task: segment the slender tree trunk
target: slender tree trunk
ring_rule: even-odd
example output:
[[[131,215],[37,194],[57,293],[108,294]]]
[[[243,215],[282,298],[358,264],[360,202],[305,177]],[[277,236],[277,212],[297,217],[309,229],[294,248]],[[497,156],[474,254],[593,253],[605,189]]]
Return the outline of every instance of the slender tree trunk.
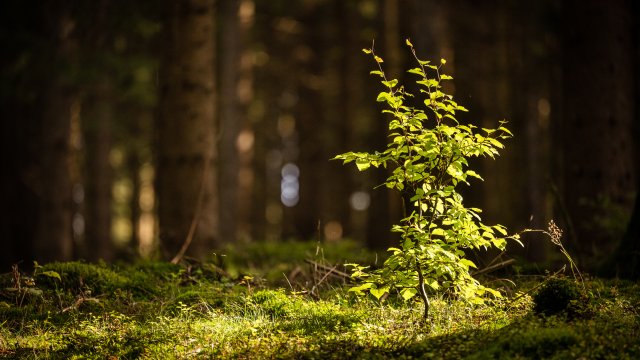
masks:
[[[371,191],[371,207],[368,213],[367,246],[373,249],[383,249],[393,245],[393,235],[390,231],[391,225],[397,217],[393,213],[398,207],[393,198],[394,194],[385,187],[381,187]],[[400,37],[398,31],[398,2],[394,0],[386,0],[381,15],[384,29],[383,50],[379,53],[385,61],[385,70],[390,78],[399,77],[400,59],[398,52]],[[374,117],[374,123],[370,125],[372,142],[368,145],[376,150],[382,149],[387,142],[389,117],[385,115]],[[382,169],[375,172],[373,182],[375,186],[384,182],[389,173]],[[376,89],[380,89],[380,83],[376,81]],[[369,68],[372,63],[368,63]]]
[[[341,146],[334,155],[345,152],[364,148],[364,133],[367,128],[367,116],[363,116],[362,110],[369,108],[362,103],[368,103],[369,98],[365,99],[366,94],[358,90],[364,87],[362,74],[368,73],[363,68],[363,60],[367,60],[359,50],[360,42],[358,36],[358,30],[364,25],[357,10],[357,3],[338,0],[338,14],[340,21],[340,40],[342,52],[339,65],[339,75],[338,82],[340,87],[338,110],[336,117],[342,127],[343,137]],[[346,237],[362,240],[366,240],[367,226],[367,213],[370,208],[361,206],[356,209],[350,206],[350,198],[352,194],[346,193],[343,201],[347,202],[349,212],[344,215],[345,224],[344,233]],[[369,173],[357,173],[351,168],[346,168],[337,162],[332,166],[340,166],[347,176],[345,180],[346,184],[337,184],[352,191],[359,191],[369,194],[371,190],[365,180]]]
[[[161,77],[159,140],[158,154],[159,158],[157,182],[159,201],[158,207],[161,243],[165,256],[172,257],[187,245],[186,255],[202,258],[207,255],[207,251],[218,245],[218,205],[216,177],[215,112],[214,57],[214,15],[213,0],[167,1],[166,48]]]
[[[65,70],[72,67],[77,45],[74,36],[76,23],[65,7],[59,10],[59,14],[52,30],[57,44],[57,53],[53,59],[58,68],[47,91],[41,132],[40,195],[40,210],[36,226],[35,255],[36,259],[41,262],[70,260],[73,256],[72,216],[73,212],[71,171],[72,151],[70,135],[71,131],[72,116],[76,116],[79,109],[79,98],[70,78],[70,74]]]
[[[248,119],[248,109],[254,97],[253,80],[253,51],[249,46],[251,42],[250,34],[253,27],[255,8],[254,0],[240,0],[239,13],[239,28],[242,47],[239,58],[238,81],[235,88],[238,104],[238,116],[243,126],[235,144],[238,152],[239,162],[238,176],[237,235],[238,239],[247,239],[251,237],[252,190],[256,175],[254,170],[251,166],[255,152],[255,132]]]
[[[459,113],[458,120],[485,128],[496,128],[500,119],[513,120],[507,125],[519,138],[524,136],[524,121],[513,119],[510,113],[515,96],[510,90],[512,58],[516,63],[521,59],[519,54],[510,54],[509,43],[510,32],[509,23],[510,16],[504,1],[485,3],[466,1],[454,2],[452,21],[455,55],[455,89],[456,101],[469,109],[469,113]],[[486,157],[471,160],[470,167],[478,169],[484,181],[470,180],[471,189],[462,189],[465,202],[468,206],[476,206],[483,209],[482,219],[486,223],[500,223],[511,229],[522,219],[528,219],[530,214],[522,215],[522,202],[525,173],[522,169],[522,155],[512,141],[507,141],[498,159]],[[491,253],[479,252],[480,262],[489,261],[497,255],[493,249]]]
[[[635,122],[633,130],[634,131],[635,147],[636,181],[636,196],[634,208],[626,231],[619,244],[615,252],[600,266],[599,273],[606,276],[617,276],[630,279],[640,279],[640,174],[638,174],[638,164],[640,164],[640,121],[640,89],[640,73],[636,66],[634,75],[635,83],[634,92],[635,104]],[[633,27],[634,45],[634,64],[640,63],[640,4],[634,1],[632,7],[634,29]]]
[[[109,157],[112,143],[111,129],[112,117],[112,102],[108,79],[103,79],[96,87],[91,103],[87,104],[89,110],[85,119],[86,159],[85,204],[85,250],[87,259],[93,261],[101,259],[108,261],[112,260],[114,251],[111,236],[111,206],[112,180],[113,176]]]
[[[352,120],[344,116],[342,105],[345,100],[341,97],[350,95],[340,93],[343,88],[341,84],[341,78],[347,75],[342,71],[344,64],[343,58],[349,54],[357,54],[357,48],[345,46],[340,48],[336,47],[330,48],[332,56],[323,56],[322,61],[325,83],[322,93],[323,103],[323,110],[322,114],[325,123],[320,132],[320,140],[322,152],[326,156],[327,160],[319,162],[321,176],[315,180],[321,194],[319,201],[320,219],[322,219],[322,235],[325,240],[333,241],[341,239],[347,230],[348,218],[349,181],[341,163],[334,161],[328,161],[331,156],[348,151],[346,141],[348,124]],[[326,44],[337,44],[350,34],[345,31],[341,31],[340,27],[329,26],[325,24],[322,28]],[[327,7],[326,17],[333,16],[338,19],[349,14],[348,5],[339,0],[332,0]],[[340,25],[344,26],[341,20]],[[348,39],[343,40],[348,43]]]
[[[436,60],[444,57],[447,61],[447,75],[454,76],[454,55],[451,42],[451,32],[449,16],[449,10],[451,6],[451,2],[437,2],[418,0],[413,0],[412,5],[411,24],[413,25],[411,31],[412,35],[411,40],[418,52],[418,56]]]
[[[603,204],[608,203],[619,209],[632,210],[629,196],[633,191],[636,183],[633,150],[632,128],[635,114],[633,46],[631,1],[615,1],[609,3],[567,0],[564,4],[564,41],[563,48],[564,94],[563,145],[565,177],[564,182],[564,193],[569,214],[574,225],[579,245],[578,251],[586,259],[609,252],[615,244],[602,221],[610,216],[610,209],[606,209]]]
[[[240,51],[239,1],[235,0],[223,0],[219,2],[221,19],[220,54],[219,72],[220,76],[220,107],[219,111],[220,117],[220,135],[219,151],[220,157],[219,176],[220,216],[220,237],[225,242],[235,242],[237,229],[238,205],[239,156],[236,144],[242,125],[238,110],[238,104],[236,91],[238,83],[238,78]]]
[[[294,146],[289,146],[289,150],[293,150],[295,145],[299,150],[299,156],[296,162],[300,169],[299,180],[299,203],[293,207],[285,208],[285,227],[289,218],[293,220],[293,235],[301,239],[315,239],[319,237],[320,226],[325,226],[325,220],[321,216],[319,211],[321,202],[320,181],[322,174],[321,168],[323,163],[328,160],[323,157],[321,131],[324,127],[325,121],[322,95],[326,85],[323,65],[319,50],[327,48],[326,36],[320,20],[323,16],[318,13],[322,10],[322,5],[316,3],[315,6],[305,9],[305,13],[301,15],[301,19],[304,23],[303,41],[314,46],[308,49],[310,55],[297,58],[295,65],[298,71],[297,78],[289,79],[295,82],[298,92],[299,99],[294,111],[296,136],[302,140],[296,144],[292,142],[294,133],[287,140]],[[284,161],[292,161],[289,157]]]
[[[514,131],[515,138],[507,144],[507,149],[514,153],[512,169],[520,169],[521,176],[515,178],[517,183],[510,184],[514,189],[509,203],[517,217],[512,220],[512,231],[518,231],[524,228],[546,229],[548,221],[552,218],[548,183],[551,169],[550,155],[551,137],[550,125],[552,117],[557,118],[561,115],[558,109],[551,105],[551,90],[555,85],[552,70],[556,63],[558,48],[550,29],[542,24],[543,17],[552,11],[551,4],[544,2],[532,2],[524,4],[516,0],[509,0],[507,8],[507,46],[509,57],[509,89],[519,89],[512,92],[513,98],[511,102],[508,127]],[[513,250],[532,262],[545,262],[551,242],[535,233],[523,234],[524,249],[514,243]]]

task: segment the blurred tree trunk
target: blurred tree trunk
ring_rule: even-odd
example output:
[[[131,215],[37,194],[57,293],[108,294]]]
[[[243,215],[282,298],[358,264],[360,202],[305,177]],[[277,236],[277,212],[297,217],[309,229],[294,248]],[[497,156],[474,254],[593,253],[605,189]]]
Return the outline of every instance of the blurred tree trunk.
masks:
[[[564,194],[569,215],[573,223],[579,244],[577,250],[582,257],[587,259],[610,251],[615,244],[603,221],[608,221],[613,207],[629,211],[632,205],[629,198],[634,189],[636,176],[634,167],[632,129],[635,113],[632,20],[631,1],[610,2],[565,0],[564,5],[563,47],[564,95],[563,147],[565,176],[564,181]],[[609,209],[603,207],[607,203],[611,204]]]
[[[507,149],[514,154],[512,169],[519,169],[523,176],[517,177],[517,184],[510,184],[515,190],[509,200],[510,206],[517,217],[511,220],[512,231],[518,231],[524,228],[545,229],[552,216],[548,180],[551,171],[550,150],[550,125],[552,116],[557,119],[561,114],[552,105],[552,90],[555,86],[553,70],[558,67],[556,63],[558,47],[549,25],[544,21],[555,13],[550,1],[523,3],[516,0],[508,0],[506,25],[509,60],[509,85],[512,96],[508,127],[514,131],[515,138],[507,143]],[[528,260],[534,262],[546,262],[550,241],[536,233],[523,234],[524,249],[514,244],[513,249]],[[498,159],[499,163],[505,159]]]
[[[344,29],[343,19],[347,17],[354,22],[353,13],[349,4],[339,0],[331,0],[325,16],[340,19],[336,27],[331,24],[323,24],[322,32],[326,38],[326,55],[322,57],[322,61],[324,84],[322,93],[323,97],[323,111],[324,125],[320,132],[321,151],[328,158],[324,162],[321,158],[319,163],[321,178],[314,180],[319,184],[320,196],[320,217],[323,226],[322,230],[324,239],[331,241],[339,240],[348,230],[349,209],[348,204],[350,186],[348,177],[341,163],[328,160],[334,155],[347,151],[346,146],[347,129],[350,119],[344,116],[342,105],[350,96],[341,92],[345,89],[340,85],[342,78],[348,76],[344,71],[344,58],[351,54],[361,55],[356,46],[338,46],[344,43],[349,43],[350,31]]]
[[[364,88],[363,75],[369,72],[363,66],[364,61],[368,60],[361,51],[362,44],[359,31],[366,25],[358,11],[357,3],[338,0],[336,9],[339,22],[338,40],[341,51],[337,69],[338,99],[336,112],[337,116],[332,117],[339,123],[333,125],[340,131],[340,141],[329,155],[332,157],[340,153],[366,148],[365,141],[369,117],[362,113],[370,108],[365,105],[369,100],[368,94],[374,91],[358,91]],[[342,220],[344,237],[365,241],[368,230],[367,214],[371,207],[357,208],[350,206],[350,196],[354,194],[345,191],[360,191],[369,194],[372,186],[368,184],[366,180],[370,173],[360,173],[350,166],[345,166],[338,162],[332,161],[329,165],[335,168],[339,167],[344,176],[341,180],[334,182],[334,186],[342,187],[342,200],[336,201],[335,197],[326,200],[336,202],[335,206],[345,212],[337,217]]]
[[[252,44],[251,31],[253,27],[255,8],[254,0],[240,0],[240,4],[238,9],[240,38],[242,44],[239,59],[238,80],[236,88],[238,118],[243,127],[234,144],[237,149],[239,158],[238,181],[237,229],[236,236],[240,239],[247,239],[251,237],[252,230],[251,213],[253,205],[252,198],[252,190],[256,175],[255,169],[251,166],[255,152],[255,132],[249,121],[248,110],[254,99],[253,78],[254,53],[250,46]]]
[[[321,5],[317,4],[306,9],[300,20],[305,24],[304,33],[304,44],[315,44],[303,50],[309,53],[297,58],[300,74],[297,83],[300,100],[296,106],[295,115],[299,138],[299,158],[297,162],[300,170],[299,185],[299,203],[292,209],[294,213],[295,233],[299,239],[318,239],[320,228],[324,224],[319,212],[322,194],[320,190],[320,180],[322,176],[322,163],[329,160],[323,158],[322,143],[320,132],[324,129],[325,123],[322,93],[327,84],[324,75],[323,61],[325,56],[320,56],[320,51],[326,51],[329,44],[326,40],[326,34],[323,30],[320,13],[322,9]],[[331,181],[331,179],[325,179],[321,181]]]
[[[455,53],[455,93],[457,102],[469,109],[468,113],[457,113],[457,119],[462,123],[470,123],[483,128],[496,128],[501,119],[513,120],[507,126],[519,137],[523,134],[525,122],[520,119],[509,119],[515,94],[510,90],[511,78],[511,61],[520,62],[520,54],[509,54],[509,14],[504,1],[484,3],[469,1],[456,1],[451,11],[457,15],[452,16],[453,46]],[[470,167],[478,169],[484,181],[470,180],[470,188],[462,187],[461,190],[467,206],[479,207],[483,210],[482,217],[485,223],[493,224],[497,223],[505,225],[511,230],[520,218],[528,219],[529,214],[521,215],[523,190],[520,185],[525,183],[525,172],[521,170],[520,150],[511,141],[506,141],[499,157],[495,159],[489,158],[470,159]],[[483,252],[478,252],[480,263],[491,260],[496,254]]]
[[[90,60],[83,66],[96,69],[99,74],[85,89],[86,97],[82,115],[83,134],[85,147],[84,166],[84,192],[83,207],[85,215],[85,229],[82,253],[85,258],[91,261],[102,259],[108,261],[113,260],[114,248],[111,236],[112,206],[112,193],[113,173],[110,162],[110,154],[112,146],[112,124],[114,120],[114,95],[112,89],[111,74],[99,60],[111,56],[107,51],[107,43],[110,39],[107,24],[110,0],[99,0],[94,3],[94,7],[89,13],[85,14],[91,21],[84,34],[83,54]]]
[[[220,159],[219,174],[220,220],[220,238],[225,242],[235,242],[237,229],[238,207],[238,175],[240,166],[238,150],[236,144],[242,125],[238,110],[237,92],[241,37],[239,23],[239,0],[223,0],[218,3],[220,13],[221,29],[219,38],[220,50],[219,72],[220,76],[219,105],[219,127],[220,131],[219,154]]]
[[[41,156],[38,150],[44,98],[42,92],[34,93],[33,88],[42,88],[44,80],[51,77],[50,65],[51,53],[41,42],[39,47],[25,42],[25,39],[42,37],[51,34],[51,29],[43,20],[52,16],[41,8],[35,10],[32,5],[21,2],[0,2],[0,34],[12,34],[3,39],[3,56],[0,56],[0,119],[0,147],[3,154],[11,154],[5,157],[3,176],[0,176],[0,196],[4,199],[0,203],[0,237],[3,241],[3,249],[0,253],[0,273],[9,272],[12,264],[22,262],[21,266],[29,267],[33,258],[34,244],[39,202],[38,189],[38,160]],[[27,77],[24,69],[29,69]],[[25,58],[30,59],[23,63]]]
[[[444,57],[447,61],[448,76],[454,76],[454,56],[451,41],[451,33],[449,17],[451,2],[442,2],[418,0],[413,0],[411,9],[412,13],[408,16],[412,16],[411,23],[412,27],[411,32],[413,35],[411,40],[415,47],[419,56],[427,60],[437,60]]]
[[[75,37],[76,23],[72,17],[67,3],[51,9],[54,15],[51,31],[55,48],[52,59],[57,68],[47,89],[41,129],[39,189],[40,204],[35,239],[35,258],[41,262],[70,260],[73,256],[73,240],[72,223],[73,209],[71,168],[72,164],[71,125],[73,116],[78,116],[79,100],[77,90],[73,83],[71,71],[74,65],[77,49],[77,42]]]
[[[395,213],[398,209],[399,196],[385,187],[379,187],[372,191],[366,238],[368,247],[374,249],[384,249],[394,244],[390,226],[398,217]],[[397,0],[386,0],[382,5],[380,13],[383,30],[383,44],[377,44],[376,52],[385,60],[384,68],[388,78],[398,78],[401,67],[399,49],[400,44],[402,44],[398,25],[399,5]],[[371,140],[366,150],[382,150],[387,141],[389,117],[385,115],[374,115],[370,134]],[[384,183],[388,175],[385,169],[374,170],[373,178],[374,186]],[[378,92],[382,89],[380,83],[376,81],[375,88]],[[375,104],[377,109],[381,110],[380,104]],[[369,61],[368,66],[372,66]],[[394,202],[394,197],[398,200]]]
[[[636,178],[636,195],[634,208],[628,225],[626,231],[615,252],[601,265],[599,273],[606,276],[611,276],[615,275],[623,278],[636,279],[640,279],[640,174],[638,174],[638,164],[640,164],[640,130],[640,72],[637,67],[640,62],[640,3],[634,1],[632,5],[633,23],[634,64],[636,65],[634,77],[635,81],[635,119],[634,128],[635,150]]]
[[[113,176],[110,161],[110,153],[112,144],[111,125],[113,121],[112,96],[108,78],[101,78],[100,83],[96,85],[91,99],[86,106],[88,110],[83,120],[85,127],[85,164],[86,168],[85,187],[85,251],[86,258],[91,261],[102,259],[106,261],[112,260],[114,248],[111,236],[111,200]]]
[[[167,1],[165,31],[166,44],[161,77],[160,111],[157,185],[159,201],[158,208],[161,245],[164,254],[168,257],[176,255],[184,245],[189,245],[186,255],[203,258],[206,252],[218,245],[218,199],[216,179],[215,111],[214,54],[215,49],[213,0],[182,0],[178,1]]]

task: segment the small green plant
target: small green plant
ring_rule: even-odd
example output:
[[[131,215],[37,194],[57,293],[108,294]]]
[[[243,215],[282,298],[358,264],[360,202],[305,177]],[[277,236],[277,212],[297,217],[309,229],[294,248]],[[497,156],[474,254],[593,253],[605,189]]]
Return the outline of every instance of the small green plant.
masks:
[[[419,294],[424,304],[423,319],[427,320],[429,311],[429,293],[451,291],[458,296],[473,303],[482,303],[488,293],[500,298],[498,291],[481,285],[469,272],[477,266],[465,256],[465,250],[494,247],[504,249],[509,238],[519,241],[519,235],[508,235],[505,227],[501,225],[488,226],[481,222],[480,209],[464,207],[462,197],[457,189],[460,184],[468,184],[470,178],[482,179],[480,175],[469,168],[468,158],[482,156],[494,158],[503,147],[502,141],[512,136],[511,132],[500,123],[497,129],[487,129],[459,123],[455,112],[468,110],[454,102],[453,96],[443,93],[442,83],[453,78],[440,71],[446,61],[442,58],[438,65],[419,59],[411,42],[407,40],[407,44],[417,64],[409,73],[417,76],[418,94],[409,93],[396,79],[387,79],[382,66],[383,59],[376,54],[373,47],[362,50],[373,57],[378,68],[370,73],[379,77],[386,90],[379,93],[377,101],[387,104],[383,113],[392,115],[388,125],[390,141],[383,152],[349,152],[334,157],[347,163],[354,162],[360,172],[374,166],[388,168],[392,172],[383,185],[399,192],[404,200],[407,214],[392,230],[401,234],[400,247],[389,248],[391,255],[380,269],[372,271],[355,263],[352,276],[361,280],[361,284],[350,289],[357,294],[370,293],[378,299],[396,289],[406,301]],[[408,105],[410,98],[422,102],[419,108]]]
[[[537,314],[552,315],[558,314],[564,312],[574,312],[577,308],[581,295],[575,281],[562,277],[556,277],[547,281],[533,297],[534,304],[534,310]]]

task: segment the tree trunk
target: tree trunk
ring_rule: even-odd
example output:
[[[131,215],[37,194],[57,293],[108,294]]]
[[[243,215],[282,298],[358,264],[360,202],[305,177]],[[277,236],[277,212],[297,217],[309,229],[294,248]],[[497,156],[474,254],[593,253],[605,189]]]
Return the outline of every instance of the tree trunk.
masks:
[[[510,90],[510,58],[508,44],[509,30],[508,25],[509,15],[504,2],[496,2],[484,3],[468,1],[459,1],[451,10],[453,14],[465,14],[461,16],[452,16],[453,21],[455,60],[455,96],[457,102],[469,109],[469,113],[459,112],[456,117],[462,123],[468,123],[485,128],[496,128],[501,119],[510,120],[510,112],[514,94]],[[520,168],[517,150],[512,141],[506,141],[499,157],[495,159],[488,157],[471,159],[470,167],[475,168],[485,180],[481,182],[471,178],[469,188],[461,187],[466,206],[481,207],[483,222],[491,224],[500,223],[511,229],[519,219],[530,217],[519,212],[522,207],[522,191],[520,187],[524,182],[524,172]],[[519,137],[524,135],[517,126],[523,123],[519,118],[506,125]],[[478,253],[479,262],[489,261],[497,254],[482,251]],[[449,64],[444,67],[446,73]]]
[[[85,127],[86,158],[85,205],[85,257],[92,262],[101,259],[107,261],[112,260],[114,249],[111,234],[111,208],[112,180],[113,176],[109,157],[112,143],[111,129],[112,117],[112,102],[109,84],[109,79],[104,79],[97,85],[91,102],[87,105],[89,110],[83,120]]]
[[[635,152],[636,176],[636,196],[634,208],[626,231],[615,252],[601,265],[599,273],[606,276],[618,276],[622,278],[632,279],[636,280],[640,278],[640,176],[637,172],[640,161],[640,124],[640,88],[640,72],[636,67],[634,76],[635,82],[635,122],[634,126]],[[634,55],[634,64],[640,63],[640,4],[637,2],[633,2],[632,8],[634,26],[633,31],[635,48],[633,49]]]
[[[630,211],[632,204],[628,196],[633,192],[636,181],[633,156],[632,126],[634,119],[634,76],[631,7],[628,1],[617,1],[606,4],[598,1],[584,1],[566,0],[564,4],[564,54],[563,59],[564,81],[564,117],[562,133],[564,140],[564,166],[565,170],[564,191],[567,209],[574,225],[579,244],[577,250],[583,257],[590,258],[610,252],[615,242],[603,221],[609,221],[612,208]],[[604,208],[608,202],[611,208]]]
[[[35,257],[39,262],[60,261],[70,260],[73,256],[73,241],[72,222],[73,210],[71,169],[72,163],[71,130],[72,116],[76,116],[79,109],[79,100],[68,69],[72,68],[77,45],[74,36],[75,22],[66,8],[62,8],[52,29],[57,47],[54,62],[58,67],[46,95],[44,114],[41,130],[40,167],[40,199],[39,212],[35,238]]]
[[[252,198],[252,190],[256,175],[255,169],[251,166],[255,152],[255,132],[250,123],[248,116],[248,109],[254,98],[253,79],[253,61],[254,51],[249,47],[250,41],[250,33],[253,27],[255,8],[254,0],[240,0],[239,15],[239,22],[240,40],[242,44],[239,58],[238,81],[235,87],[238,104],[238,117],[243,126],[234,144],[237,148],[239,160],[238,179],[238,199],[236,224],[237,228],[236,235],[239,239],[251,239],[252,228],[251,213],[253,205]]]
[[[237,94],[238,76],[240,55],[239,10],[239,0],[223,0],[219,2],[221,16],[220,57],[219,69],[220,79],[220,110],[220,119],[219,123],[220,133],[219,155],[221,160],[219,167],[219,185],[220,209],[224,209],[220,214],[220,238],[225,242],[235,242],[237,229],[238,205],[239,156],[236,144],[242,125],[238,110]]]
[[[187,244],[186,255],[201,258],[207,255],[207,251],[217,246],[218,224],[216,172],[215,119],[214,53],[214,17],[213,0],[183,0],[179,1],[167,1],[166,42],[166,49],[161,76],[160,112],[157,185],[159,200],[158,206],[161,246],[166,257],[173,257]]]
[[[510,200],[510,206],[518,216],[513,221],[511,231],[518,231],[525,228],[546,229],[549,221],[552,217],[549,186],[548,185],[551,167],[550,155],[551,137],[550,124],[560,117],[560,113],[552,102],[552,89],[557,86],[553,71],[559,67],[556,63],[558,48],[554,35],[548,25],[543,24],[543,18],[553,11],[549,1],[532,2],[524,4],[516,0],[509,0],[507,11],[507,46],[509,57],[509,89],[519,89],[512,92],[513,96],[510,110],[508,127],[514,131],[515,138],[507,143],[507,149],[515,153],[513,169],[522,174],[517,180],[517,184],[511,184],[515,189]],[[545,238],[536,233],[523,234],[523,248],[513,243],[512,249],[515,253],[525,257],[529,261],[543,263],[546,259],[551,243]],[[498,159],[499,163],[505,159]]]
[[[319,227],[325,224],[318,211],[320,207],[321,197],[319,189],[322,163],[327,160],[323,158],[321,148],[321,138],[319,132],[324,123],[322,96],[323,84],[318,83],[323,80],[322,58],[317,52],[313,52],[309,58],[301,59],[299,67],[301,81],[297,84],[300,100],[295,109],[296,127],[301,140],[298,146],[300,155],[296,162],[300,169],[299,180],[299,203],[293,207],[285,208],[285,227],[288,218],[292,218],[294,225],[293,235],[297,238],[307,240],[317,238],[319,234]],[[305,36],[309,44],[316,44],[317,49],[322,49],[325,45],[318,18],[315,13],[310,13]],[[305,78],[309,80],[302,81]]]
[[[395,244],[393,240],[395,234],[391,234],[391,227],[398,217],[393,215],[393,210],[398,208],[397,203],[393,201],[400,198],[393,192],[384,186],[371,190],[371,206],[368,215],[368,220],[366,241],[369,248],[376,249],[385,249]],[[383,9],[380,13],[384,34],[382,49],[378,48],[379,55],[385,60],[385,68],[388,78],[395,78],[400,75],[400,57],[398,53],[400,39],[398,25],[398,2],[394,0],[388,0],[383,3]],[[387,142],[389,114],[373,116],[370,136],[372,140],[368,143],[369,150],[382,150]],[[373,183],[372,187],[384,183],[388,175],[386,169],[372,170]],[[382,92],[382,86],[377,79],[373,79],[375,83],[375,89]],[[368,61],[369,70],[374,65]],[[373,104],[373,97],[368,100]]]
[[[371,98],[367,97],[368,92],[359,91],[364,85],[362,75],[368,73],[368,68],[363,68],[364,61],[369,59],[363,55],[359,48],[361,45],[357,30],[362,28],[364,24],[357,10],[357,4],[353,2],[337,1],[339,7],[338,14],[340,21],[339,40],[341,45],[342,53],[338,67],[339,100],[337,118],[343,133],[340,148],[335,149],[333,155],[364,148],[365,134],[368,127],[368,116],[363,115],[363,110],[368,110],[374,94]],[[344,216],[344,233],[346,237],[365,241],[368,227],[367,220],[367,214],[370,209],[367,203],[356,204],[355,208],[351,204],[351,194],[347,193],[342,201],[348,202],[348,211]],[[346,167],[339,162],[332,162],[332,166],[339,166],[346,177],[343,183],[336,186],[342,186],[344,190],[358,191],[368,195],[372,190],[365,179],[371,174],[358,172],[352,167]]]

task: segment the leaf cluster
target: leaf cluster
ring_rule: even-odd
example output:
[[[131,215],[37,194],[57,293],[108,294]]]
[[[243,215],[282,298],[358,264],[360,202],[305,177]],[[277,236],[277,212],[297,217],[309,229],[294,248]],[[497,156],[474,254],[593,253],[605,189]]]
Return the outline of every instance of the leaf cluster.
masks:
[[[508,235],[504,225],[483,225],[480,215],[482,209],[465,207],[458,189],[461,184],[469,185],[470,178],[482,180],[481,176],[468,165],[471,157],[496,157],[504,146],[503,141],[513,135],[501,122],[495,129],[479,128],[471,124],[461,124],[456,118],[457,112],[468,110],[443,91],[443,83],[453,79],[441,71],[447,60],[442,59],[436,64],[418,58],[412,44],[406,40],[417,66],[407,71],[415,77],[419,92],[413,95],[395,79],[388,79],[382,67],[383,59],[376,54],[373,48],[362,50],[373,57],[378,68],[370,74],[380,77],[384,90],[378,94],[377,100],[386,106],[382,112],[390,116],[388,125],[389,141],[385,150],[373,152],[348,152],[334,157],[346,163],[354,163],[360,172],[375,166],[385,168],[390,174],[384,183],[386,187],[397,191],[406,203],[407,215],[391,230],[401,234],[401,244],[388,250],[392,253],[381,269],[373,271],[355,264],[353,276],[363,281],[351,290],[357,293],[369,292],[378,299],[396,289],[406,301],[423,291],[422,298],[426,300],[426,293],[451,290],[462,298],[475,302],[482,302],[485,294],[500,295],[497,291],[480,285],[470,274],[470,269],[477,266],[465,256],[465,250],[494,247],[504,249],[508,238],[518,240],[518,235]],[[417,108],[409,104],[409,98],[417,98],[421,106]]]

